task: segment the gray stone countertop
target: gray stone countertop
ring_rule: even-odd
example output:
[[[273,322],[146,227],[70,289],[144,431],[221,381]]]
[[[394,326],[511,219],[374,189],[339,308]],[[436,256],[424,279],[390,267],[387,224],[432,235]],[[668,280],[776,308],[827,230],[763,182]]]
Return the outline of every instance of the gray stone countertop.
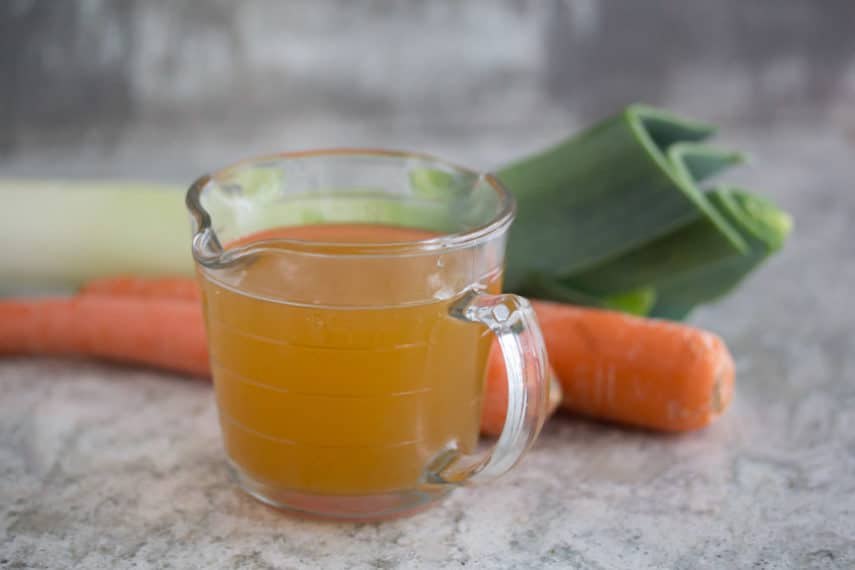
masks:
[[[852,289],[855,279],[855,170],[855,143],[844,133],[795,130],[738,134],[735,142],[753,153],[757,167],[738,174],[748,186],[766,190],[796,216],[796,231],[784,252],[726,301],[698,312],[692,320],[723,335],[735,355],[738,373],[735,400],[729,412],[708,430],[682,436],[661,436],[560,416],[552,419],[532,451],[514,471],[491,485],[459,490],[436,508],[408,519],[368,524],[308,522],[277,512],[244,495],[230,480],[224,464],[211,389],[207,383],[143,370],[67,360],[9,359],[0,361],[0,568],[568,568],[855,568],[855,334]],[[0,168],[0,175],[43,174],[44,165],[34,161]]]

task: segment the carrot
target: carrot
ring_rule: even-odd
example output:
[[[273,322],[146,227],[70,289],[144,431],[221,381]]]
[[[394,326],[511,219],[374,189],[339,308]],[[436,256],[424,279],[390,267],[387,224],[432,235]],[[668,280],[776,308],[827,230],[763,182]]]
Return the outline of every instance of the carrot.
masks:
[[[723,412],[732,398],[734,381],[734,364],[726,345],[715,334],[674,322],[640,318],[616,312],[578,307],[548,302],[533,302],[545,339],[550,361],[563,390],[562,408],[583,415],[656,430],[682,432],[705,427]],[[504,365],[494,349],[489,366],[482,431],[495,434],[502,429],[507,398]]]
[[[168,298],[198,301],[200,297],[199,286],[193,278],[183,277],[170,277],[144,278],[132,276],[119,276],[96,279],[87,282],[79,293],[85,295],[96,295],[128,296],[142,298]]]
[[[724,411],[733,396],[734,364],[725,344],[713,333],[677,323],[628,316],[622,313],[546,302],[533,302],[547,345],[554,377],[560,382],[560,390],[551,390],[552,409],[563,390],[562,408],[579,414],[657,430],[680,432],[705,427]],[[197,300],[197,284],[190,278],[148,279],[131,277],[96,281],[85,286],[80,296],[70,299],[0,301],[0,354],[74,354],[143,364],[200,375],[210,375],[202,314]],[[494,345],[489,362],[481,425],[483,433],[496,434],[502,430],[507,403],[506,375],[500,354]]]
[[[482,405],[481,425],[481,432],[488,435],[498,436],[501,432],[504,424],[507,408],[508,391],[507,386],[507,379],[504,361],[497,342],[494,343],[489,356],[487,371],[487,377]],[[549,394],[547,404],[547,415],[552,415],[562,402],[562,389],[556,378],[554,370],[550,369],[550,379]]]
[[[508,399],[507,379],[505,365],[498,343],[494,341],[489,356],[485,389],[483,397],[480,425],[481,432],[490,435],[497,436],[501,433],[505,421]]]
[[[116,361],[143,364],[170,370],[198,375],[209,375],[208,356],[204,326],[199,303],[180,300],[90,295],[83,295],[73,298],[60,298],[12,300],[0,301],[0,354],[80,355]]]

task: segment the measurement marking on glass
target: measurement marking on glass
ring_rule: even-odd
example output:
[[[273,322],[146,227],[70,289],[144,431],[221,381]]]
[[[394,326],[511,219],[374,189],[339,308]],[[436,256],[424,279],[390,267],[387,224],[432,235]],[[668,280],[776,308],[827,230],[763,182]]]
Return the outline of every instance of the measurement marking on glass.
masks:
[[[351,347],[335,345],[310,345],[300,344],[250,333],[227,323],[221,320],[209,317],[209,323],[214,325],[218,328],[233,332],[240,336],[276,345],[315,350],[344,351],[350,351],[381,352],[423,347],[428,345],[427,341],[422,341],[410,343],[403,343],[389,346],[355,347]]]
[[[349,448],[372,449],[376,449],[399,448],[424,443],[424,439],[409,440],[382,445],[351,444],[345,445],[336,445],[301,442],[286,438],[282,438],[274,436],[252,429],[220,409],[219,414],[221,418],[241,430],[251,435],[277,443],[294,446],[299,446],[317,448],[346,449]]]
[[[225,366],[214,358],[210,357],[212,368],[226,373],[235,378],[237,381],[257,387],[281,393],[288,393],[300,396],[353,399],[364,398],[368,399],[375,398],[383,398],[389,396],[404,396],[429,393],[433,388],[426,387],[403,391],[389,392],[374,395],[366,394],[332,393],[322,393],[295,391],[285,387],[274,386],[260,382],[237,372]]]

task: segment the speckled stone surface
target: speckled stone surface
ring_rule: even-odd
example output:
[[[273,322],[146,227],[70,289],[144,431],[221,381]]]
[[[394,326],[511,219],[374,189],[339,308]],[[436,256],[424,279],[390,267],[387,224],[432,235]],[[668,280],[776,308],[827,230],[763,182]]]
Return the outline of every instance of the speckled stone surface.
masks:
[[[732,141],[753,153],[757,167],[739,172],[739,180],[766,190],[797,216],[797,230],[785,251],[727,301],[700,311],[693,320],[724,335],[736,356],[738,381],[733,407],[717,424],[702,432],[676,438],[637,432],[561,416],[551,420],[535,447],[517,469],[492,485],[457,491],[440,506],[412,518],[377,524],[342,524],[305,521],[277,512],[242,494],[230,480],[224,465],[210,386],[204,382],[120,367],[62,360],[17,359],[0,361],[0,568],[504,568],[855,568],[855,333],[852,288],[855,281],[855,208],[852,134],[840,129],[820,132],[787,129],[767,132],[733,130]]]
[[[734,173],[730,179],[769,193],[796,216],[796,230],[786,250],[726,301],[698,312],[692,320],[723,335],[735,355],[738,375],[734,404],[725,417],[705,431],[676,438],[645,433],[556,416],[520,466],[493,485],[457,491],[438,507],[412,518],[377,524],[340,524],[303,521],[265,507],[237,490],[225,468],[210,385],[139,369],[65,360],[0,359],[0,568],[149,569],[404,569],[463,568],[508,569],[854,569],[855,565],[855,46],[852,0],[716,0],[627,2],[619,0],[485,0],[414,2],[318,2],[149,0],[65,2],[0,1],[0,177],[149,179],[187,183],[204,171],[253,154],[329,146],[375,146],[421,150],[484,169],[552,142],[633,100],[642,100],[722,124],[722,142],[747,150],[755,165]]]

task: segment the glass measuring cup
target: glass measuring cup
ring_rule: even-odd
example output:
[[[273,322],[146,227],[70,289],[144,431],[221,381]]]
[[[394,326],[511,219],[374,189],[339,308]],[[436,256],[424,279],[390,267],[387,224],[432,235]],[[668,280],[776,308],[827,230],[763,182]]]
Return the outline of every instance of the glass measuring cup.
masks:
[[[193,218],[193,252],[201,285],[219,415],[228,459],[241,486],[256,498],[275,506],[334,518],[381,518],[417,510],[462,484],[492,479],[511,468],[535,439],[546,415],[547,389],[545,347],[532,309],[524,298],[500,293],[506,235],[514,215],[515,201],[496,179],[424,155],[372,150],[335,150],[276,155],[243,162],[198,179],[187,192],[187,205]],[[507,365],[509,405],[504,429],[491,451],[478,452],[478,428],[487,359],[493,337],[497,338]]]

